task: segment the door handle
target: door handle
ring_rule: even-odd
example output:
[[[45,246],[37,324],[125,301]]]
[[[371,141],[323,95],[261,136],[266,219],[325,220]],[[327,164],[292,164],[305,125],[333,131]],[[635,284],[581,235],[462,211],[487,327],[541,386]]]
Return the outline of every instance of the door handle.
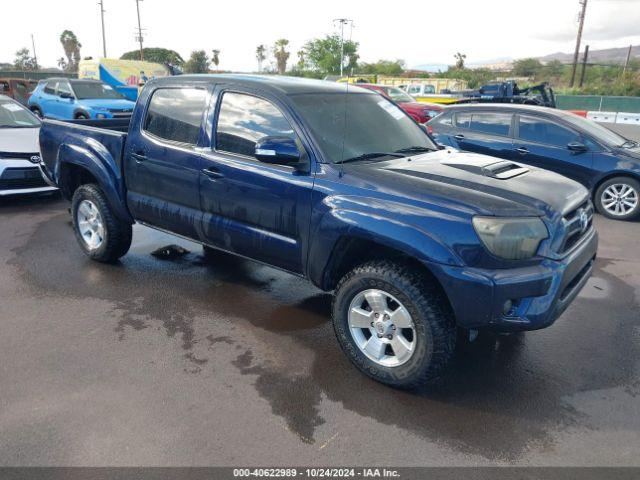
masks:
[[[145,152],[132,152],[131,155],[137,163],[140,163],[148,159],[144,153]]]
[[[208,177],[213,180],[221,178],[225,177],[224,176],[217,168],[213,167],[209,167],[209,168],[202,169],[202,173]]]
[[[465,138],[466,137],[462,134],[458,134],[454,135],[454,137],[456,140],[461,140]]]
[[[522,155],[528,154],[529,152],[527,148],[523,147],[518,147],[517,149],[516,147],[516,152],[517,152]]]

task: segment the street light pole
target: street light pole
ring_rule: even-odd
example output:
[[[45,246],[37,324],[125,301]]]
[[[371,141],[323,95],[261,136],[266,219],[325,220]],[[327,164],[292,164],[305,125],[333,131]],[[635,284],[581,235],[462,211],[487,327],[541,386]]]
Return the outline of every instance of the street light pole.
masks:
[[[143,0],[136,0],[137,15],[138,25],[138,38],[140,49],[140,61],[144,60],[143,47],[143,38],[141,25],[140,16],[139,2]]]
[[[574,86],[579,54],[581,40],[584,22],[587,4],[587,0],[579,0],[582,7],[581,11],[579,15],[579,25],[578,29],[572,69],[572,73],[570,83],[570,87]]]
[[[344,28],[345,24],[350,23],[351,27],[353,27],[353,21],[349,19],[345,18],[339,18],[334,20],[334,23],[339,21],[341,29],[341,44],[340,67],[340,77],[344,76],[343,75],[344,52]]]
[[[103,46],[103,57],[105,58],[107,57],[106,46],[105,26],[104,23],[104,15],[105,11],[103,7],[103,0],[101,0],[97,3],[99,3],[101,16],[102,36]]]

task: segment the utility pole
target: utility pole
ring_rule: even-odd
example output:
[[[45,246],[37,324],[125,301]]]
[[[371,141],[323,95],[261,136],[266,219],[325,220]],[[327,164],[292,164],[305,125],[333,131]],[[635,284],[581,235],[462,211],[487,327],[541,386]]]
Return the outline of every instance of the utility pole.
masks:
[[[31,34],[32,46],[33,55],[34,59],[34,68],[37,72],[38,68],[38,64],[36,51],[35,47],[34,36],[35,35]]]
[[[138,27],[138,34],[136,39],[139,43],[140,53],[140,61],[144,60],[143,47],[143,35],[141,26],[140,15],[139,2],[143,0],[136,0],[137,15]]]
[[[100,7],[101,19],[102,32],[103,50],[103,57],[105,58],[107,57],[106,46],[105,26],[104,23],[104,15],[105,11],[103,7],[103,0],[100,0],[98,3]]]
[[[586,45],[585,48],[582,64],[582,68],[580,80],[579,85],[579,87],[582,87],[584,82],[586,66],[587,62],[589,49],[589,45]]]
[[[353,27],[353,22],[351,19],[343,18],[334,19],[334,24],[336,22],[340,23],[341,33],[341,44],[340,67],[340,75],[342,78],[343,74],[344,54],[344,28],[345,24],[349,23],[352,29]]]
[[[628,67],[632,51],[632,45],[630,45],[628,51],[624,66],[622,74],[622,76],[624,76]]]
[[[579,25],[577,34],[576,45],[574,55],[570,87],[574,86],[578,60],[581,40],[586,10],[588,0],[579,0],[582,7],[581,11],[579,15]]]

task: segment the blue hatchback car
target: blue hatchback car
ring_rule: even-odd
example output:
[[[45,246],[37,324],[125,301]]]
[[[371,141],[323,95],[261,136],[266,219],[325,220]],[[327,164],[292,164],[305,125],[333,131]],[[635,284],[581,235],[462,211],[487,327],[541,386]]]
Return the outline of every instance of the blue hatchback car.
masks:
[[[494,156],[556,172],[582,183],[592,192],[594,202],[599,212],[607,217],[620,220],[627,220],[640,216],[640,145],[636,142],[625,138],[603,126],[569,112],[548,108],[523,105],[483,104],[449,106],[446,111],[428,123],[428,128],[438,143],[459,149]]]
[[[130,118],[134,107],[135,103],[127,99],[110,86],[102,82],[94,80],[59,78],[51,78],[40,82],[32,94],[28,102],[29,109],[41,118],[50,118],[63,120],[78,119],[93,119]]]

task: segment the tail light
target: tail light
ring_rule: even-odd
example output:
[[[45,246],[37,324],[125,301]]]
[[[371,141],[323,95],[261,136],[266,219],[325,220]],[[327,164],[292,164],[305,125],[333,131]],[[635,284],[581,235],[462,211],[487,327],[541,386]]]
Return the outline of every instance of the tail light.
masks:
[[[428,134],[432,135],[433,133],[433,129],[431,125],[426,125],[426,129]]]

